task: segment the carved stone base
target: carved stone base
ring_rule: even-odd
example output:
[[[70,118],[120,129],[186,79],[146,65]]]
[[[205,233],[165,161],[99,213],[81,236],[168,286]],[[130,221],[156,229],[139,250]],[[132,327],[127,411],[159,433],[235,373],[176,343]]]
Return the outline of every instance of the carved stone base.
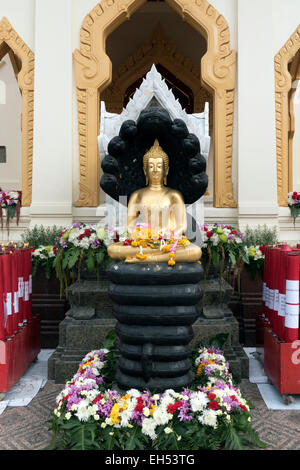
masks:
[[[77,372],[79,364],[85,355],[93,349],[98,349],[106,335],[115,327],[117,322],[114,316],[112,303],[107,292],[109,283],[107,276],[102,274],[99,282],[93,279],[82,279],[79,297],[78,283],[73,284],[69,290],[69,298],[71,307],[59,327],[59,345],[48,361],[48,378],[60,384],[64,384],[68,380]],[[226,304],[229,300],[231,287],[223,281],[222,286],[223,292],[222,303],[217,301],[220,290],[218,279],[211,283],[206,285],[206,294],[203,302],[198,303],[196,318],[190,306],[181,307],[172,306],[173,321],[168,313],[169,307],[160,308],[160,313],[169,327],[169,331],[183,327],[174,320],[174,315],[179,317],[184,313],[191,326],[187,330],[187,338],[191,348],[198,346],[200,341],[207,344],[215,336],[220,333],[228,333],[228,338],[224,350],[231,369],[237,379],[248,378],[248,359],[239,343],[239,327],[238,322]],[[131,308],[130,318],[132,323],[136,323],[138,316],[146,321],[146,311],[150,320],[151,314],[148,305]],[[123,317],[125,313],[122,306],[117,308],[115,303],[115,312],[120,323],[124,324]],[[185,361],[187,357],[183,357],[178,345],[178,356],[173,349],[173,359]],[[122,334],[130,337],[132,333],[130,322]],[[159,351],[158,344],[152,353],[164,355],[163,345]],[[162,339],[162,332],[158,325],[158,336]],[[209,310],[213,314],[210,316],[206,315]],[[157,328],[158,324],[154,324],[152,328]],[[152,305],[154,311],[158,308]],[[130,350],[125,353],[130,356]],[[199,285],[203,287],[203,280]],[[172,377],[169,381],[173,383]]]
[[[201,290],[199,282],[203,276],[203,267],[198,263],[179,263],[170,268],[167,263],[134,264],[130,265],[120,262],[111,264],[108,270],[108,276],[111,281],[109,288],[109,295],[113,302],[113,311],[118,321],[116,331],[120,341],[119,351],[120,355],[116,381],[119,388],[124,389],[136,388],[140,390],[149,389],[153,391],[161,392],[170,388],[177,390],[190,386],[193,380],[191,369],[190,351],[189,344],[193,337],[192,325],[198,316],[197,304],[201,298]]]

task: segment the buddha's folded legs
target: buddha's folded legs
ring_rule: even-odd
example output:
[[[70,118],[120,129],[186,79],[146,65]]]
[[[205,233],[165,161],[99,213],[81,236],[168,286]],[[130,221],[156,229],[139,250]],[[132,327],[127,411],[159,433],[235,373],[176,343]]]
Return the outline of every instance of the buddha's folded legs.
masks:
[[[109,246],[108,251],[109,256],[113,259],[125,260],[125,262],[132,263],[138,263],[142,262],[146,263],[153,262],[167,262],[169,259],[169,252],[164,252],[158,249],[153,249],[149,247],[143,249],[143,253],[147,257],[143,259],[136,258],[136,254],[139,253],[139,249],[135,247],[129,246],[125,246],[120,243],[116,243]],[[202,252],[201,248],[194,244],[190,244],[184,247],[181,246],[176,249],[176,254],[175,256],[176,262],[196,262],[201,259]]]

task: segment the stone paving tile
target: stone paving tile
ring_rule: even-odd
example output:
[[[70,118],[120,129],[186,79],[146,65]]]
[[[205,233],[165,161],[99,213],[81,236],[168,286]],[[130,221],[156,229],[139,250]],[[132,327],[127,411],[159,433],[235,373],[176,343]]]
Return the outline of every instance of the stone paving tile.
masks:
[[[258,433],[261,440],[268,444],[270,450],[300,450],[300,410],[269,410],[265,404],[261,396],[257,385],[251,383],[247,380],[243,380],[240,386],[242,392],[253,404],[255,408],[252,412],[252,423],[253,427]]]
[[[51,439],[51,435],[48,430],[49,425],[47,422],[50,418],[55,406],[55,399],[63,386],[54,384],[52,381],[48,381],[43,389],[42,388],[27,407],[7,407],[0,417],[0,450],[42,450],[48,445]]]
[[[7,407],[0,417],[0,450],[40,450],[45,449],[50,442],[51,436],[48,430],[48,422],[55,406],[55,398],[64,386],[55,384],[49,380],[27,407]],[[251,383],[247,380],[243,380],[240,386],[242,392],[253,404],[255,408],[252,412],[252,425],[258,432],[261,439],[269,445],[268,450],[300,450],[300,410],[282,411],[268,410],[261,396],[257,386]]]

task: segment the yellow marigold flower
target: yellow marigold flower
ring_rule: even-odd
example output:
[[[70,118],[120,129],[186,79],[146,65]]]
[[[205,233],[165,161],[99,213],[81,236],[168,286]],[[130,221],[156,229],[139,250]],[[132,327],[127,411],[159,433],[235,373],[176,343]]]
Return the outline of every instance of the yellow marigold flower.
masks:
[[[118,418],[120,409],[120,406],[117,402],[112,408],[110,416],[110,418],[113,423],[114,424],[118,424],[120,423],[120,419]]]
[[[150,415],[152,416],[156,408],[156,405],[152,404],[150,407]]]
[[[142,255],[138,253],[136,254],[136,258],[143,260],[147,258],[147,256],[143,254],[144,255]]]

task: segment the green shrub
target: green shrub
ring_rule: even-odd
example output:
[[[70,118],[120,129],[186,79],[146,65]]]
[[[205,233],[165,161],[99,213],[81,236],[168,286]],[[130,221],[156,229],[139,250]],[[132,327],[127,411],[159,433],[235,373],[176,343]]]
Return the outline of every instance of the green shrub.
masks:
[[[21,236],[21,240],[22,244],[29,243],[30,247],[36,248],[40,246],[56,245],[56,239],[59,235],[64,229],[64,227],[50,226],[44,227],[43,225],[39,226],[35,225],[35,227],[31,229],[26,229]]]
[[[271,245],[278,243],[278,231],[276,226],[269,227],[265,224],[263,226],[259,225],[255,228],[251,228],[247,225],[244,235],[243,240],[246,246],[248,247],[252,246]]]

